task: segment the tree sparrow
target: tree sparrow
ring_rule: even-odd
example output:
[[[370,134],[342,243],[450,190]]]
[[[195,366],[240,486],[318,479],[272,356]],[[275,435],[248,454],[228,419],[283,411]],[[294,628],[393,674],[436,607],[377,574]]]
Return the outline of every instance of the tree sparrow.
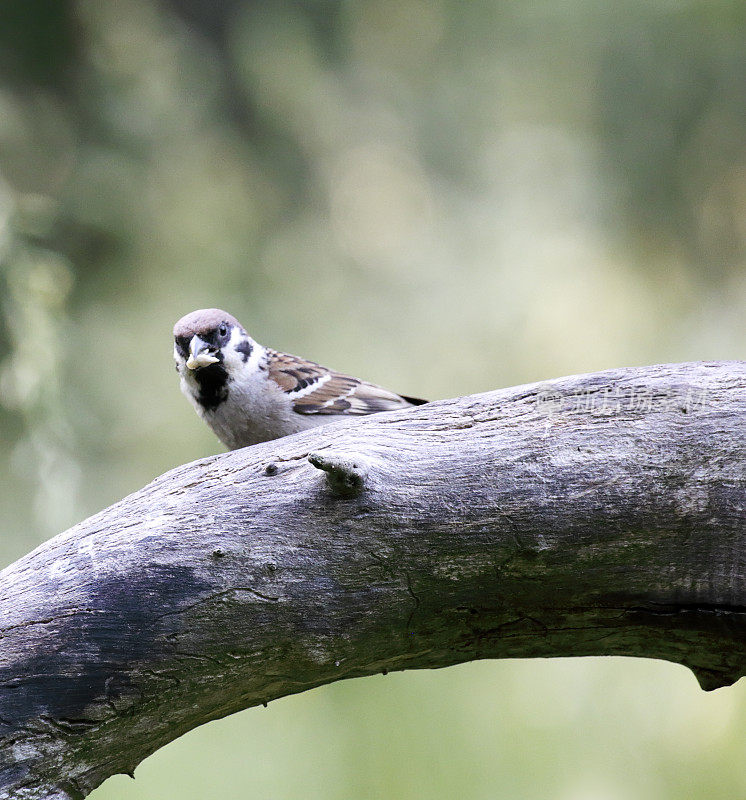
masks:
[[[336,420],[341,416],[355,416],[416,406],[428,401],[396,394],[373,384],[333,371],[313,362],[264,347],[251,338],[235,318],[223,310],[211,308],[194,311],[180,319],[174,327],[174,355],[182,391],[212,430],[230,450],[277,438]]]

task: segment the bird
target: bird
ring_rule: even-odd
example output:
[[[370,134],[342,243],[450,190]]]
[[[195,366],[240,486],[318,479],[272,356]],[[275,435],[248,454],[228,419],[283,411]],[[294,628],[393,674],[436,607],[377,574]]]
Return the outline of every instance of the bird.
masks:
[[[218,308],[207,308],[194,311],[182,317],[174,326],[174,357],[182,391],[200,416],[228,449],[232,450],[275,439],[340,419],[418,406],[428,402],[424,399],[397,394],[372,383],[332,370],[312,361],[263,346],[253,339],[234,316]]]

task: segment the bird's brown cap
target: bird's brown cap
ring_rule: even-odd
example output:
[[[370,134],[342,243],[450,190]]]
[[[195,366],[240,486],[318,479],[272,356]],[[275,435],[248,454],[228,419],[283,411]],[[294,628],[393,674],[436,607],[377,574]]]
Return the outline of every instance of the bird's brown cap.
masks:
[[[225,311],[215,308],[196,310],[182,317],[174,326],[173,333],[175,338],[183,337],[190,338],[196,335],[203,335],[213,330],[224,322],[242,329],[237,319]]]

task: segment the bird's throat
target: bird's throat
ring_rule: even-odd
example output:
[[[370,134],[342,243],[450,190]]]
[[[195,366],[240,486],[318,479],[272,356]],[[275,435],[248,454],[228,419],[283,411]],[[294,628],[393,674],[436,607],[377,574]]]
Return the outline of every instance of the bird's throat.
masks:
[[[210,411],[214,410],[227,399],[229,378],[228,374],[222,363],[216,363],[199,369],[194,372],[194,377],[198,385],[197,400],[204,409]]]

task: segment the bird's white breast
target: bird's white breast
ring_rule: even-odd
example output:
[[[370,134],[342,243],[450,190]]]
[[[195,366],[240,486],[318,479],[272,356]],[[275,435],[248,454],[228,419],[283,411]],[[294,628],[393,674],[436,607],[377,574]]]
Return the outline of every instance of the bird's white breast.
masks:
[[[230,450],[292,434],[322,424],[334,421],[333,417],[301,415],[293,411],[292,401],[269,377],[264,367],[265,351],[261,345],[255,343],[249,360],[244,363],[240,354],[227,347],[225,353],[225,365],[229,375],[226,399],[213,409],[205,409],[198,401],[199,387],[194,377],[187,372],[182,374],[181,384],[182,390],[199,414],[218,437]]]

